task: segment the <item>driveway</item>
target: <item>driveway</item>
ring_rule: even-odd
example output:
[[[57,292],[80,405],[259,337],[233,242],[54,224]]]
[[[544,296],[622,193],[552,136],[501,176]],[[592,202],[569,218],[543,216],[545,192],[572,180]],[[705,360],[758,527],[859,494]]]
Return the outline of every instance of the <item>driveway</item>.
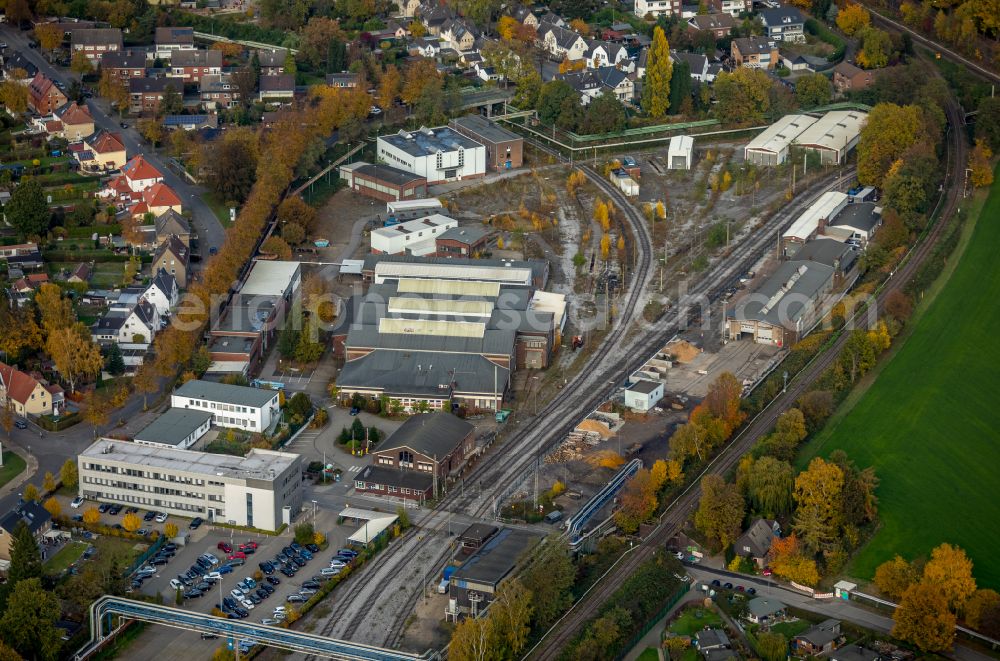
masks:
[[[146,143],[142,141],[131,120],[129,129],[121,129],[118,118],[110,116],[103,101],[88,99],[87,104],[94,119],[96,127],[121,134],[129,156],[143,154],[149,162],[163,174],[165,183],[177,193],[185,207],[191,209],[194,225],[201,239],[201,247],[221,247],[225,237],[224,228],[207,204],[201,198],[202,188],[194,186],[173,171],[161,156],[152,152]],[[5,23],[0,29],[0,33],[10,49],[19,51],[45,75],[68,86],[71,80],[77,79],[76,74],[67,70],[54,68],[38,50],[29,48],[25,33]]]

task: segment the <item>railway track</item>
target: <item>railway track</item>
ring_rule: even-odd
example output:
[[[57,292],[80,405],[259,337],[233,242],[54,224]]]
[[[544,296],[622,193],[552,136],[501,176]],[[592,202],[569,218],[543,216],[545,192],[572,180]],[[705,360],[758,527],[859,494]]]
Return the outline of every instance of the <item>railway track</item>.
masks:
[[[790,206],[759,229],[754,240],[739,244],[701,283],[679,301],[672,312],[653,324],[644,324],[644,332],[624,350],[612,351],[641,317],[642,293],[652,279],[652,247],[645,221],[624,195],[590,168],[582,168],[591,181],[625,213],[636,240],[639,252],[624,311],[592,360],[559,396],[512,434],[489,462],[483,461],[465,479],[464,488],[448,493],[436,509],[419,522],[420,531],[412,531],[366,567],[363,580],[355,577],[335,594],[335,610],[351,614],[342,620],[327,622],[321,633],[345,639],[357,638],[390,646],[397,642],[431,572],[410,573],[407,597],[389,626],[373,631],[369,623],[372,610],[389,604],[379,603],[380,593],[415,561],[437,570],[446,562],[451,540],[443,533],[451,512],[463,512],[480,518],[490,513],[494,496],[502,487],[531,473],[536,463],[574,428],[581,417],[598,407],[633,370],[682,328],[692,308],[700,309],[702,302],[717,298],[769,249],[774,234],[788,226],[803,209],[828,188],[854,179],[852,169],[838,179],[820,181],[807,190]],[[395,593],[392,598],[398,601],[404,595]],[[359,631],[364,624],[369,631]]]
[[[592,618],[626,578],[668,541],[684,524],[700,498],[700,478],[710,473],[725,474],[734,468],[740,459],[758,439],[771,431],[779,415],[792,406],[797,399],[806,392],[820,375],[832,366],[850,335],[845,331],[833,344],[796,375],[785,391],[749,423],[703,471],[695,481],[667,507],[657,527],[649,537],[622,558],[614,568],[561,619],[526,657],[542,661],[556,658],[586,622]],[[939,199],[937,220],[923,238],[910,252],[903,263],[880,289],[876,297],[876,305],[881,306],[892,292],[902,289],[932,252],[948,222],[960,203],[964,172],[963,165],[967,159],[967,145],[962,136],[963,117],[957,103],[952,99],[945,110],[949,123],[946,171],[947,193]],[[862,323],[868,311],[859,309],[851,320],[852,325]]]

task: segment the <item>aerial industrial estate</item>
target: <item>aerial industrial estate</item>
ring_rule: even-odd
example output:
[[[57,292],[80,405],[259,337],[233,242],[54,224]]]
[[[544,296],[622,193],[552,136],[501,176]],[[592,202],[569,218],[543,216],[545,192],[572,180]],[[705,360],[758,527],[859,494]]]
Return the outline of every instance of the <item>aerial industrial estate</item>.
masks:
[[[287,3],[271,0],[92,3],[7,0],[0,25],[0,276],[4,300],[0,310],[0,644],[5,658],[334,659],[829,659],[989,658],[1000,645],[1000,595],[997,412],[990,399],[999,357],[988,334],[1000,285],[993,263],[1000,203],[994,154],[1000,147],[1000,50],[995,6],[976,0],[933,4],[816,0],[503,2],[488,0]]]

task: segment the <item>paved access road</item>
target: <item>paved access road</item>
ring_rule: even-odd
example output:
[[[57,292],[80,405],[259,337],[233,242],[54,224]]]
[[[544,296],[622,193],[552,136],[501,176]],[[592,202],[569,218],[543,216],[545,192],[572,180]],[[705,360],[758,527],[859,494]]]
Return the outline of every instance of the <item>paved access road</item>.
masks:
[[[164,175],[164,182],[178,194],[185,208],[191,209],[195,227],[201,240],[202,250],[207,254],[207,247],[221,247],[225,237],[224,228],[209,207],[201,198],[202,189],[192,185],[172,170],[164,158],[153,152],[140,137],[131,120],[126,121],[129,125],[129,129],[121,129],[119,120],[110,114],[104,102],[89,98],[87,105],[95,121],[95,127],[119,133],[123,138],[129,158],[141,154]],[[69,86],[70,81],[77,79],[76,73],[52,66],[38,50],[29,48],[25,33],[5,23],[0,29],[0,34],[10,50],[18,50],[46,76]]]

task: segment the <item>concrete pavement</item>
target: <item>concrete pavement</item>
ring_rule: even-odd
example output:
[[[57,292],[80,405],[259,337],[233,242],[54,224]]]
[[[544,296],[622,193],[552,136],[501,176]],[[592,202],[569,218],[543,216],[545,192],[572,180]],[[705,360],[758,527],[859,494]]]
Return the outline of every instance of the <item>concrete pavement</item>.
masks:
[[[221,247],[225,237],[225,230],[212,211],[200,196],[203,190],[190,184],[171,169],[165,159],[154,153],[140,138],[131,121],[129,129],[122,129],[118,120],[109,114],[103,101],[88,99],[87,105],[95,121],[95,127],[120,133],[130,157],[141,154],[163,174],[165,183],[173,189],[181,199],[184,206],[191,209],[194,225],[200,237],[202,250],[206,254],[209,247]],[[38,50],[29,48],[25,33],[5,23],[0,28],[0,33],[10,49],[19,51],[45,75],[67,85],[78,77],[74,73],[53,67]]]

